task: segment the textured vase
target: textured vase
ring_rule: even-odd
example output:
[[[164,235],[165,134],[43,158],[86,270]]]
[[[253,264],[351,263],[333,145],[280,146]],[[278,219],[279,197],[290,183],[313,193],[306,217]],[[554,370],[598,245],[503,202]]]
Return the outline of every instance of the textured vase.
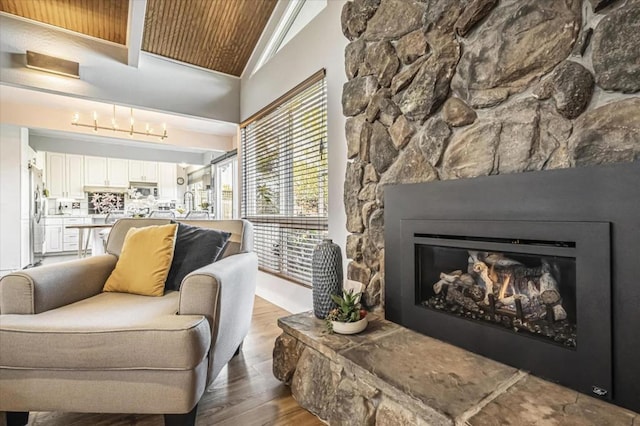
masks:
[[[342,257],[340,247],[329,239],[325,239],[314,248],[312,260],[312,289],[314,313],[317,318],[325,319],[329,312],[337,306],[331,298],[331,294],[340,294],[342,289],[343,274],[342,267]]]

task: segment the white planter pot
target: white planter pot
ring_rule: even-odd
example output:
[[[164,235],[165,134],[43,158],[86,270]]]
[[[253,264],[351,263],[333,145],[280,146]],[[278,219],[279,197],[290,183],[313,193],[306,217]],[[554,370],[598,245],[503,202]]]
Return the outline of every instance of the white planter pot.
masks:
[[[345,322],[332,321],[332,328],[335,333],[344,334],[354,334],[358,333],[362,331],[367,327],[368,323],[367,316],[358,321],[354,322],[345,323]]]

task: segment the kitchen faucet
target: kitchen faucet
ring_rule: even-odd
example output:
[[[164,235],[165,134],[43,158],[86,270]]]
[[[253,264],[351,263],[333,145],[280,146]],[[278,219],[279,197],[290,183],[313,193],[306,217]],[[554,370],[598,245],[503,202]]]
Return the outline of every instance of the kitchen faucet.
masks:
[[[185,191],[183,198],[183,202],[188,211],[194,210],[195,208],[194,201],[194,193],[191,191]],[[187,198],[189,198],[189,205],[187,205]],[[190,195],[189,196],[189,197],[186,196]]]

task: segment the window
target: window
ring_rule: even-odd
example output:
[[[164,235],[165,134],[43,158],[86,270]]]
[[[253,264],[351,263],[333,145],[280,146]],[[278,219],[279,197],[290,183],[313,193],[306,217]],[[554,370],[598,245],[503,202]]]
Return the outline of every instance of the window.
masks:
[[[237,192],[236,187],[237,165],[237,158],[235,155],[215,164],[216,174],[215,182],[216,196],[216,218],[222,220],[229,220],[237,217]]]
[[[186,206],[188,209],[203,210],[209,211],[211,204],[211,193],[212,183],[211,166],[206,166],[188,174],[187,179],[187,190],[193,194],[193,206]]]
[[[260,57],[252,73],[255,73],[285,45],[319,14],[327,6],[327,0],[291,0],[286,9],[275,30]]]
[[[242,161],[243,179],[242,216],[254,224],[254,243],[261,269],[305,285],[311,285],[311,260],[313,249],[327,234],[328,169],[327,156],[327,111],[325,78],[323,69],[241,125]]]

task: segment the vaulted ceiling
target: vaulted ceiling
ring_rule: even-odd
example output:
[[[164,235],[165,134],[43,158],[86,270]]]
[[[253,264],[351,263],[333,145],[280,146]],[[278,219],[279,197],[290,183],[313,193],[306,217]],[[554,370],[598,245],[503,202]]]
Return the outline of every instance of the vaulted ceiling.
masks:
[[[59,27],[72,31],[120,44],[126,45],[129,0],[0,0],[0,11]]]
[[[179,61],[236,76],[241,75],[277,2],[272,0],[147,0],[141,50]],[[129,0],[0,0],[0,11],[116,43],[126,45],[128,28]]]

